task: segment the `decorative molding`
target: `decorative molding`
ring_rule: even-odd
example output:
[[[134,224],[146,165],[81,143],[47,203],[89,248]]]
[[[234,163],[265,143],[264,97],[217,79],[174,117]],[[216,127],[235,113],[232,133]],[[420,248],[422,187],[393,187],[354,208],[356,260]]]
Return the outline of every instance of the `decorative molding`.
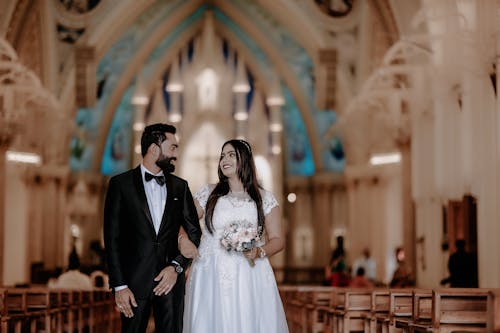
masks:
[[[97,69],[96,61],[96,51],[94,46],[78,45],[75,50],[76,85],[75,84],[77,105],[81,107],[93,107],[96,101],[96,67]]]
[[[336,96],[337,88],[337,49],[319,49],[318,54],[318,58],[319,62],[315,69],[316,87],[316,104],[319,109],[328,109],[332,110],[336,108],[337,100]]]
[[[27,0],[18,0],[10,21],[9,26],[7,30],[6,39],[11,45],[16,45],[20,37],[20,32],[23,28],[27,15],[29,15],[30,10],[33,4],[33,1]]]

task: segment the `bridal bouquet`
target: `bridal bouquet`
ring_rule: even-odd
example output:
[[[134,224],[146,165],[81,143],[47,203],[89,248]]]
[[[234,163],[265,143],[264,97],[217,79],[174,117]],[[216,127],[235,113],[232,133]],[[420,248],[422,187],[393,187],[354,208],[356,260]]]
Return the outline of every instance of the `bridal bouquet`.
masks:
[[[228,251],[244,252],[252,250],[260,239],[258,229],[253,225],[247,221],[235,221],[228,225],[223,231],[222,236],[220,240],[221,245]],[[252,268],[255,264],[253,259],[248,259],[250,265]]]

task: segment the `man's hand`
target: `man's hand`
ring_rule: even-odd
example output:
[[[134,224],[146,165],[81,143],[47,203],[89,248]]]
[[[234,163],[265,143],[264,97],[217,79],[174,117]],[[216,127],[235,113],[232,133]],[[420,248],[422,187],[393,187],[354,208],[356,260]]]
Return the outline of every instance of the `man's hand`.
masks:
[[[196,259],[199,255],[197,247],[191,242],[189,238],[183,235],[179,235],[179,249],[181,253],[184,257],[192,259]]]
[[[159,282],[157,286],[155,287],[153,291],[156,296],[166,295],[171,291],[176,282],[177,278],[177,274],[173,266],[167,266],[156,276],[154,280]]]
[[[115,292],[115,301],[116,305],[120,312],[121,312],[128,318],[130,318],[134,316],[131,305],[132,306],[137,308],[137,304],[134,296],[132,292],[129,288],[127,288],[122,290],[118,291]]]

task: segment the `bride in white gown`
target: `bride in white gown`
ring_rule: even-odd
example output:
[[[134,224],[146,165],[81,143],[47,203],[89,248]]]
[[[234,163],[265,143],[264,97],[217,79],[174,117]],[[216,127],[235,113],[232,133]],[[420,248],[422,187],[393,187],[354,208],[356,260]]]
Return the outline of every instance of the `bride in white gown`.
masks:
[[[183,329],[183,333],[232,333],[236,332],[247,333],[275,333],[288,332],[284,311],[277,287],[273,271],[268,258],[284,248],[284,240],[281,223],[281,214],[276,200],[272,193],[259,188],[256,177],[255,168],[250,145],[244,140],[230,140],[223,145],[218,168],[219,182],[214,185],[206,185],[194,195],[195,201],[200,219],[206,212],[204,233],[199,248],[199,257],[195,259],[190,270],[186,290]],[[260,242],[249,252],[228,252],[221,244],[221,240],[223,229],[233,222],[252,223],[256,230],[265,231],[266,242]],[[251,260],[255,262],[254,266],[249,265]]]

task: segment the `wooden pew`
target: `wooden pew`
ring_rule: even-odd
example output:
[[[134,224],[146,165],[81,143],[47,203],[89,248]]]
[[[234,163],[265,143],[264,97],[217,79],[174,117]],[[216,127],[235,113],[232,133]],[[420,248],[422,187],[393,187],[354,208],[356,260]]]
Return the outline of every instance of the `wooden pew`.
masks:
[[[432,290],[428,289],[415,289],[413,292],[413,311],[412,322],[409,327],[409,330],[405,330],[405,332],[430,332],[432,329]]]
[[[320,333],[324,332],[327,314],[321,311],[322,307],[330,305],[333,294],[333,287],[328,287],[318,287],[310,291],[310,298],[308,298],[306,306],[306,333]]]
[[[443,333],[459,331],[460,332],[486,332],[488,321],[488,307],[490,295],[487,290],[481,289],[469,289],[450,288],[444,289],[433,290],[432,319],[432,331]]]
[[[23,328],[26,322],[26,294],[23,290],[9,289],[4,289],[4,303],[3,318],[5,318],[6,328],[8,332],[21,333]]]
[[[323,333],[334,333],[335,319],[334,321],[335,316],[335,312],[337,297],[338,288],[332,287],[330,295],[330,299],[328,305],[323,305],[318,307],[319,315],[324,319],[323,328]]]
[[[6,296],[6,289],[4,288],[0,288],[0,333],[8,333],[8,320],[5,302]]]
[[[298,286],[280,290],[285,307],[291,333],[323,332],[328,333],[334,333],[354,331],[375,332],[435,332],[493,332],[500,333],[500,289],[491,290],[479,289],[456,289],[452,288],[432,290],[426,289],[384,289],[368,290],[330,287]]]
[[[279,286],[279,293],[282,300],[283,305],[286,318],[288,322],[291,322],[291,314],[292,308],[291,304],[292,300],[296,297],[296,293],[298,292],[298,286],[282,285],[283,286]]]
[[[389,320],[384,322],[383,332],[401,332],[403,328],[408,326],[408,325],[411,320],[413,312],[413,289],[391,289],[389,293],[390,293],[390,297]]]
[[[356,288],[349,289],[340,289],[337,293],[337,302],[335,312],[334,332],[340,332],[347,333],[353,331],[364,331],[364,317],[370,313],[371,307],[372,290],[366,289],[354,289]]]
[[[382,327],[381,325],[377,327],[377,322],[383,322],[390,319],[389,318],[390,298],[388,289],[376,289],[372,291],[371,302],[371,308],[369,313],[363,315],[364,319],[364,333],[373,333],[382,331]],[[379,318],[379,320],[376,319]]]
[[[50,333],[99,332],[117,332],[120,328],[119,314],[114,308],[114,301],[110,292],[102,290],[96,291],[63,290],[49,289],[42,287],[34,287],[30,288],[0,288],[0,333]]]
[[[488,324],[488,331],[493,332],[500,333],[500,289],[496,289],[489,292],[489,305],[488,310],[490,314]]]
[[[65,309],[62,303],[62,291],[49,290],[45,288],[28,288],[18,291],[25,293],[26,310],[25,315],[30,327],[30,332],[36,332],[40,331],[47,332],[62,332],[63,324],[62,314]]]
[[[306,319],[306,306],[312,297],[311,294],[312,290],[318,286],[298,286],[296,290],[293,294],[292,298],[289,302],[287,308],[289,312],[287,316],[288,320],[289,328],[292,333],[306,333],[307,326]]]

